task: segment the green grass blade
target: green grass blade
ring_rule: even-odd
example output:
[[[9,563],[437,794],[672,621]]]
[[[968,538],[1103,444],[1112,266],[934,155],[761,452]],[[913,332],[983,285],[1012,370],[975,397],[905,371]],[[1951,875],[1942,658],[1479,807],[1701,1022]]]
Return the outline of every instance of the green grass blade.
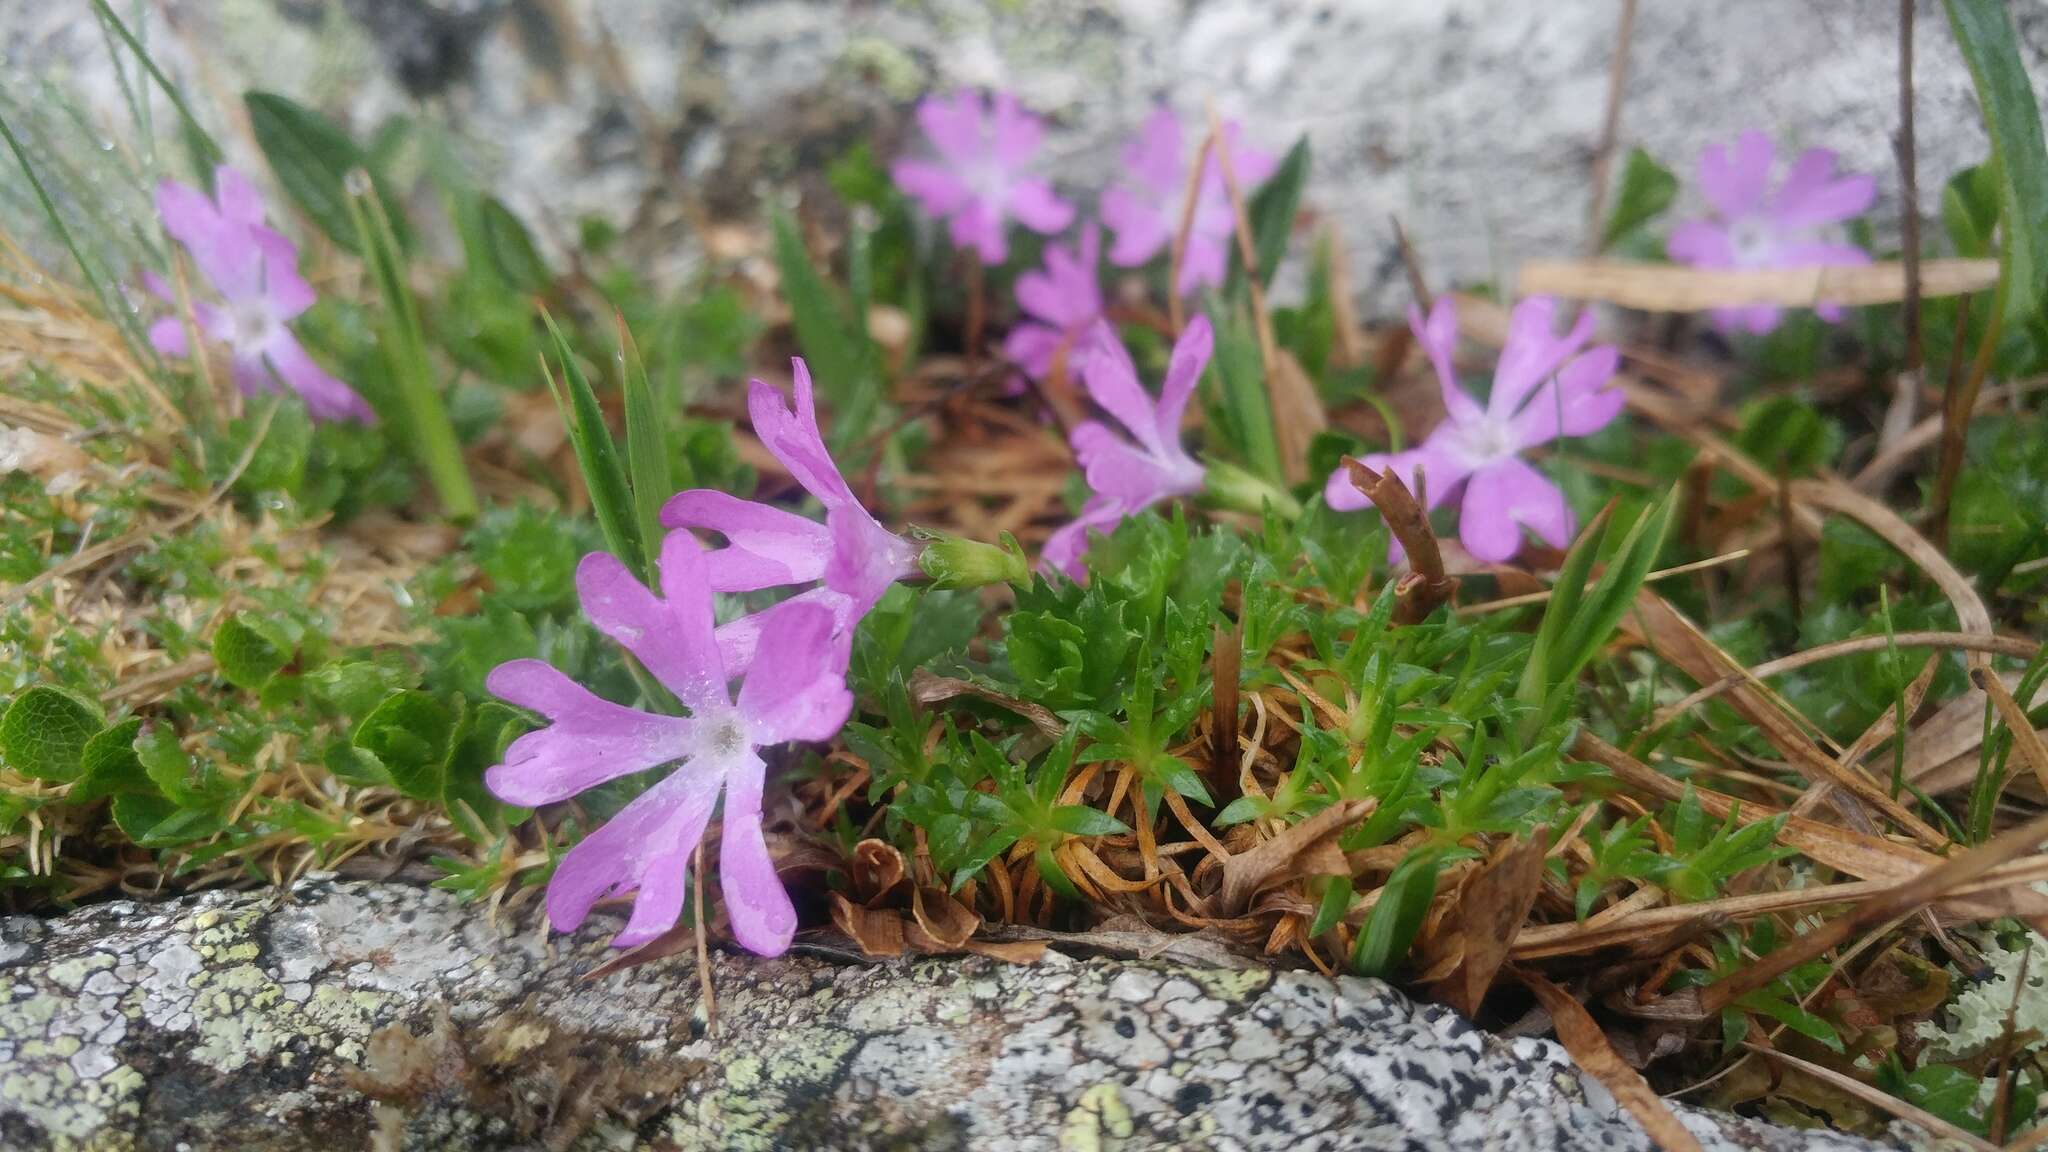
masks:
[[[2048,296],[2048,146],[2044,141],[2038,101],[2024,65],[2005,0],[1947,0],[1946,8],[1953,31],[1976,86],[1999,174],[1999,195],[2003,224],[2002,277],[2006,285],[2006,316],[2014,320],[2032,315]]]
[[[1286,251],[1309,173],[1311,157],[1308,139],[1304,136],[1294,144],[1272,176],[1254,192],[1239,185],[1240,194],[1247,195],[1246,212],[1251,229],[1259,283],[1269,283]],[[1233,243],[1230,253],[1225,295],[1233,299],[1244,290],[1244,270],[1237,248]],[[1234,172],[1240,181],[1243,174]]]
[[[367,256],[366,242],[355,227],[349,201],[360,197],[349,187],[352,173],[365,172],[397,249],[409,249],[410,239],[395,199],[391,196],[366,153],[346,132],[319,114],[278,94],[250,91],[243,99],[254,135],[280,185],[311,221],[342,247]]]
[[[130,49],[176,110],[180,118],[182,132],[201,178],[211,184],[213,169],[224,160],[224,154],[216,141],[199,123],[178,87],[169,80],[137,37],[113,11],[106,0],[91,0],[95,12]]]
[[[642,570],[651,583],[655,579],[654,564],[664,532],[660,520],[660,508],[675,491],[670,472],[670,456],[665,430],[645,366],[622,316],[618,318],[618,325],[624,404],[627,467],[632,502],[644,551]]]
[[[351,180],[342,204],[384,304],[385,320],[382,345],[404,413],[406,437],[427,474],[445,513],[458,520],[474,519],[479,506],[462,454],[461,445],[433,377],[418,309],[407,280],[404,256],[390,222],[366,177]]]
[[[881,415],[882,385],[879,357],[861,316],[852,316],[810,258],[793,220],[779,213],[772,220],[775,254],[783,295],[788,304],[798,344],[810,368],[817,388],[831,404],[834,418],[827,435],[836,453],[865,439]],[[851,469],[859,464],[842,460],[842,466]]]
[[[547,380],[563,413],[573,449],[603,535],[612,553],[634,571],[649,572],[649,558],[642,542],[625,469],[594,392],[578,364],[574,352],[551,313],[542,310],[542,318],[554,342],[563,371],[559,387],[551,372]]]

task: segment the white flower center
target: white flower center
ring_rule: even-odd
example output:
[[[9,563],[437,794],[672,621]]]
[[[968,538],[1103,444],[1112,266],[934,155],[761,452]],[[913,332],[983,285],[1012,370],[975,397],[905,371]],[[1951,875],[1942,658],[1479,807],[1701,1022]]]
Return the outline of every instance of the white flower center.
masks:
[[[1477,420],[1461,426],[1458,444],[1469,461],[1476,465],[1514,455],[1516,451],[1515,439],[1508,424],[1489,415],[1483,415]]]
[[[1752,215],[1732,220],[1727,231],[1734,263],[1741,267],[1766,266],[1770,264],[1778,247],[1778,239],[1774,229],[1765,221]]]
[[[713,757],[723,759],[742,754],[749,746],[748,736],[737,715],[726,715],[715,720],[706,736],[706,750]]]
[[[253,355],[269,342],[276,326],[268,309],[259,301],[246,301],[227,305],[228,340],[236,351],[244,355]]]

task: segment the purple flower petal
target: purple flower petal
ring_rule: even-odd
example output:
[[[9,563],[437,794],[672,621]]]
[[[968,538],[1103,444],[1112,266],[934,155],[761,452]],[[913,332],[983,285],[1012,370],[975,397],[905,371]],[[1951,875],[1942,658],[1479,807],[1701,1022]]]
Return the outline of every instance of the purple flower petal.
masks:
[[[1060,329],[1043,324],[1025,323],[1013,328],[1005,337],[1003,345],[1003,357],[1015,365],[1033,379],[1042,380],[1050,375],[1053,363],[1061,345],[1067,342],[1067,334]]]
[[[1455,305],[1449,294],[1437,297],[1426,320],[1415,306],[1410,306],[1408,316],[1412,332],[1430,360],[1438,378],[1442,400],[1451,419],[1460,423],[1469,423],[1480,418],[1483,412],[1477,402],[1460,386],[1455,373],[1454,358],[1458,333]]]
[[[1746,215],[1762,206],[1774,153],[1770,138],[1762,131],[1748,130],[1741,134],[1732,150],[1719,145],[1710,145],[1702,151],[1699,166],[1699,182],[1703,194],[1722,216],[1730,219]]]
[[[581,924],[597,901],[617,891],[638,891],[629,925],[612,940],[612,947],[632,947],[659,936],[679,921],[690,856],[704,834],[723,777],[711,766],[686,766],[651,787],[569,850],[558,865],[547,888],[547,906],[550,922],[557,931],[570,932]]]
[[[1117,186],[1104,193],[1098,209],[1101,224],[1111,230],[1114,240],[1109,253],[1110,262],[1122,268],[1142,265],[1167,248],[1172,238],[1173,227],[1162,213],[1128,188]]]
[[[748,403],[750,418],[754,433],[800,485],[830,509],[854,501],[854,497],[826,447],[817,420],[812,379],[805,360],[795,357],[792,361],[795,409],[788,408],[779,390],[757,379],[749,382]]]
[[[971,189],[953,170],[934,163],[907,159],[898,161],[891,166],[892,180],[904,194],[919,202],[927,213],[940,217],[949,216],[963,207],[973,196]]]
[[[261,290],[262,257],[247,225],[225,217],[210,198],[196,188],[170,181],[159,184],[155,199],[165,231],[185,247],[205,279],[227,298],[235,300],[250,299]]]
[[[1179,449],[1181,427],[1188,403],[1213,354],[1214,346],[1213,328],[1207,316],[1198,314],[1188,323],[1172,349],[1154,420],[1156,444]]]
[[[1588,436],[1602,429],[1620,414],[1627,400],[1621,389],[1606,387],[1620,364],[1618,348],[1604,344],[1578,356],[1543,385],[1510,423],[1516,447],[1526,449],[1562,436]]]
[[[730,676],[747,676],[756,656],[763,628],[769,613],[791,604],[815,604],[831,612],[834,620],[834,634],[843,637],[849,635],[854,621],[854,603],[849,597],[828,588],[820,587],[809,590],[766,610],[748,615],[719,626],[714,632],[723,664]]]
[[[632,652],[650,673],[694,711],[728,704],[727,676],[716,651],[703,550],[687,532],[674,532],[664,538],[659,567],[664,596],[658,599],[615,556],[597,551],[584,556],[575,577],[584,615],[602,632]]]
[[[1043,142],[1043,121],[1022,109],[1014,94],[1006,91],[999,91],[994,94],[992,116],[992,148],[995,159],[1006,168],[1021,168],[1032,160]]]
[[[668,528],[717,531],[727,539],[727,547],[712,551],[707,558],[708,581],[713,592],[747,591],[813,581],[823,576],[832,540],[827,527],[786,510],[712,489],[693,489],[676,494],[662,507],[661,523]]]
[[[350,421],[374,425],[377,416],[362,396],[323,369],[304,348],[288,328],[278,326],[263,347],[262,355],[279,378],[305,401],[310,414],[318,419]],[[265,374],[264,389],[268,390],[272,385]]]
[[[786,950],[796,927],[796,914],[766,848],[761,826],[763,762],[750,753],[743,764],[735,764],[728,773],[726,806],[721,828],[719,867],[724,902],[733,934],[741,945],[761,956],[777,956]]]
[[[750,737],[756,745],[830,739],[844,724],[854,704],[853,697],[845,683],[847,645],[836,642],[837,621],[831,609],[818,604],[789,601],[764,612],[756,656],[740,691],[737,706],[748,726]]]
[[[251,229],[251,236],[263,257],[264,306],[273,320],[281,324],[299,316],[316,302],[316,294],[297,271],[297,250],[288,239],[273,230],[259,226]]]
[[[1581,312],[1569,333],[1561,339],[1553,335],[1556,301],[1545,297],[1531,297],[1517,304],[1511,314],[1508,338],[1498,360],[1487,411],[1494,420],[1506,420],[1516,413],[1534,388],[1553,373],[1589,339],[1596,321],[1590,309]]]
[[[890,532],[856,503],[832,509],[826,517],[831,544],[824,576],[825,587],[850,597],[861,615],[879,599],[893,582],[920,573],[917,547]]]
[[[1079,581],[1086,572],[1080,559],[1087,549],[1089,532],[1109,532],[1127,515],[1124,507],[1106,496],[1090,499],[1076,519],[1056,530],[1049,536],[1041,551],[1041,568],[1059,572]]]
[[[1835,154],[1827,149],[1811,149],[1801,154],[1794,162],[1771,202],[1769,214],[1781,228],[1814,228],[1841,222],[1868,211],[1876,199],[1875,179],[1865,174],[1834,178]]]
[[[1153,403],[1139,381],[1135,366],[1113,328],[1106,320],[1100,320],[1091,328],[1082,346],[1079,370],[1082,381],[1091,398],[1149,451],[1159,451],[1160,445]]]
[[[1504,563],[1521,550],[1521,528],[1526,527],[1557,548],[1568,546],[1572,533],[1572,518],[1561,491],[1548,479],[1524,461],[1512,456],[1493,461],[1473,474],[1467,484],[1460,514],[1460,539],[1473,558],[1488,563]]]
[[[265,219],[265,209],[259,192],[248,178],[232,167],[224,164],[216,168],[214,186],[221,217],[225,220],[251,229],[263,226]]]
[[[508,803],[530,807],[558,801],[605,782],[674,760],[689,751],[690,720],[641,712],[598,698],[543,661],[527,659],[500,664],[487,678],[487,688],[497,697],[547,716],[550,725],[521,736],[507,749],[503,762],[487,770],[486,783],[494,794]]]
[[[1035,178],[1023,178],[1011,185],[1007,207],[1010,214],[1026,227],[1041,234],[1052,235],[1064,230],[1074,219],[1075,207],[1055,194],[1049,182]]]
[[[1729,268],[1735,266],[1735,256],[1726,226],[1706,220],[1688,220],[1674,227],[1666,242],[1666,252],[1670,259],[1698,267],[1717,268]]]
[[[176,316],[160,318],[152,323],[148,330],[148,338],[153,348],[163,356],[178,358],[187,357],[190,353],[189,344],[183,323]]]
[[[928,96],[920,102],[916,110],[916,117],[923,132],[941,156],[954,165],[965,166],[979,161],[988,144],[984,127],[986,104],[978,92],[962,88],[950,97]]]

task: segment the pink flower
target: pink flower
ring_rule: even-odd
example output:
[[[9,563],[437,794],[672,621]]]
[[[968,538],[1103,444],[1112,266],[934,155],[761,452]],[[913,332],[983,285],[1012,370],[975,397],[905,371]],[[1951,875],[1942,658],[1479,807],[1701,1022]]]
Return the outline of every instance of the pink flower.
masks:
[[[951,239],[957,247],[975,249],[984,264],[1001,264],[1006,256],[1005,224],[1011,217],[1038,233],[1053,235],[1066,227],[1075,213],[1071,205],[1057,197],[1046,180],[1024,174],[1043,139],[1043,122],[1022,110],[1012,93],[994,92],[993,107],[977,91],[961,90],[948,99],[931,95],[920,102],[915,115],[938,157],[932,161],[903,159],[891,166],[894,183],[936,217],[949,218]]]
[[[494,695],[547,716],[550,725],[518,738],[485,777],[491,791],[508,803],[530,807],[557,802],[605,782],[679,760],[679,766],[573,847],[555,869],[546,897],[550,921],[558,932],[574,931],[598,900],[618,891],[637,892],[628,924],[612,941],[614,947],[638,946],[673,927],[681,912],[688,860],[702,837],[721,788],[725,794],[719,867],[726,912],[739,943],[760,955],[780,955],[792,938],[797,917],[768,854],[760,824],[765,766],[758,749],[783,742],[828,740],[845,722],[854,701],[844,682],[845,653],[831,641],[833,615],[814,604],[787,602],[767,611],[758,636],[760,654],[733,698],[713,630],[712,593],[701,548],[688,533],[667,536],[660,556],[660,596],[651,593],[609,554],[592,553],[578,566],[577,585],[585,614],[596,627],[624,646],[690,709],[689,717],[652,714],[604,701],[539,659],[514,660],[496,667],[486,682]]]
[[[1844,239],[1839,224],[1870,209],[1876,197],[1875,179],[1866,175],[1835,176],[1836,155],[1822,148],[1803,152],[1793,163],[1774,196],[1767,191],[1775,150],[1768,136],[1753,129],[1742,134],[1731,151],[1719,145],[1704,148],[1699,161],[1699,185],[1714,213],[1709,218],[1686,221],[1674,228],[1665,247],[1671,259],[1700,267],[1738,269],[1868,264],[1869,254]],[[1762,334],[1777,327],[1782,311],[1772,305],[1717,309],[1713,315],[1719,328]],[[1822,303],[1815,311],[1829,323],[1841,319],[1840,306]]]
[[[1158,107],[1123,152],[1125,179],[1104,193],[1100,216],[1116,236],[1109,259],[1120,267],[1140,266],[1170,246],[1184,213],[1189,159],[1180,124],[1168,107]],[[1204,167],[1176,290],[1183,296],[1224,281],[1235,222],[1217,157],[1211,154]],[[1224,125],[1224,146],[1229,149],[1232,173],[1240,194],[1246,198],[1277,169],[1273,155],[1240,142],[1235,122]]]
[[[1183,413],[1213,351],[1213,333],[1207,317],[1196,316],[1174,345],[1160,396],[1156,405],[1143,389],[1131,359],[1107,321],[1097,321],[1089,335],[1079,370],[1090,396],[1130,434],[1130,440],[1120,437],[1102,422],[1088,421],[1075,428],[1069,439],[1092,493],[1077,520],[1055,531],[1042,549],[1042,564],[1078,579],[1089,531],[1111,529],[1124,518],[1167,498],[1201,491],[1205,469],[1181,447],[1179,436]]]
[[[375,415],[361,396],[319,367],[286,325],[314,303],[316,296],[297,271],[297,250],[287,239],[264,224],[264,208],[254,187],[238,172],[224,164],[216,170],[217,202],[192,187],[165,180],[157,189],[156,202],[165,230],[189,252],[198,271],[222,298],[220,304],[194,303],[194,326],[209,340],[229,347],[235,383],[247,394],[273,391],[280,381],[302,397],[314,418],[373,422]],[[152,324],[149,334],[152,345],[165,356],[184,357],[191,354],[181,319],[169,316]],[[143,282],[152,294],[175,305],[175,295],[161,277],[146,271]]]
[[[1029,319],[1020,322],[1005,338],[1004,355],[1033,379],[1042,380],[1049,374],[1057,354],[1063,345],[1071,358],[1078,338],[1103,314],[1104,304],[1097,273],[1100,250],[1098,226],[1092,221],[1083,227],[1078,251],[1054,245],[1046,246],[1043,269],[1025,272],[1017,278],[1016,293],[1019,308]]]
[[[1488,403],[1485,408],[1459,387],[1451,365],[1457,335],[1454,305],[1440,296],[1425,324],[1418,310],[1410,308],[1410,323],[1438,374],[1447,416],[1418,447],[1399,453],[1365,456],[1361,461],[1375,470],[1393,469],[1413,492],[1421,482],[1428,507],[1434,509],[1462,490],[1459,523],[1460,539],[1471,556],[1486,563],[1504,563],[1520,549],[1524,526],[1555,547],[1567,546],[1574,531],[1573,518],[1559,487],[1518,456],[1523,451],[1562,436],[1588,436],[1612,422],[1624,406],[1623,392],[1606,386],[1619,364],[1618,350],[1607,344],[1579,353],[1591,333],[1594,318],[1585,312],[1567,336],[1553,336],[1555,302],[1547,298],[1527,298],[1513,309],[1508,338],[1498,361]],[[1341,466],[1327,480],[1324,499],[1335,510],[1357,510],[1369,504]]]
[[[669,528],[716,531],[725,537],[727,544],[705,557],[709,584],[714,591],[733,592],[823,582],[796,599],[828,610],[844,636],[894,582],[919,573],[917,546],[884,528],[859,502],[834,463],[817,424],[812,381],[804,360],[792,360],[796,405],[792,412],[777,389],[757,379],[749,383],[749,411],[755,434],[798,483],[826,508],[825,524],[781,508],[710,489],[694,489],[674,495],[662,509],[662,523]],[[719,629],[720,643],[733,670],[747,666],[761,626],[750,617]]]

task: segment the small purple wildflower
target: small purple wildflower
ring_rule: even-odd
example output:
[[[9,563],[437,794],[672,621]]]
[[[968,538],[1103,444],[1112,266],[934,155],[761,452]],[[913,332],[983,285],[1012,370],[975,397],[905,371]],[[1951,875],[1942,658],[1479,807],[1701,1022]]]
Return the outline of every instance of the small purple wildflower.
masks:
[[[1069,439],[1092,492],[1077,520],[1055,531],[1043,547],[1041,564],[1078,579],[1089,532],[1111,529],[1124,518],[1160,501],[1202,490],[1205,470],[1180,444],[1180,428],[1185,408],[1213,352],[1213,331],[1206,316],[1196,316],[1187,326],[1173,348],[1157,405],[1145,391],[1128,354],[1107,321],[1097,321],[1089,334],[1080,364],[1080,375],[1092,399],[1131,435],[1125,440],[1100,421],[1087,421],[1074,429]]]
[[[1742,133],[1732,150],[1716,144],[1703,149],[1699,162],[1699,187],[1713,211],[1711,217],[1686,221],[1674,228],[1665,247],[1671,259],[1703,268],[1747,269],[1868,264],[1869,254],[1844,239],[1840,224],[1870,209],[1876,197],[1875,179],[1867,175],[1836,176],[1836,154],[1823,148],[1804,151],[1792,164],[1774,195],[1768,191],[1775,148],[1766,134],[1753,130]],[[1766,334],[1779,324],[1783,310],[1769,305],[1715,309],[1714,320],[1723,330]],[[1814,309],[1825,321],[1837,322],[1843,314],[1839,305],[1821,303]]]
[[[189,252],[199,272],[221,297],[220,304],[194,303],[192,315],[201,335],[230,349],[234,380],[244,393],[255,394],[275,390],[278,379],[302,397],[314,418],[374,423],[375,415],[360,395],[319,367],[286,325],[315,303],[315,293],[297,271],[297,251],[287,238],[266,226],[261,198],[246,177],[225,164],[216,170],[217,202],[195,188],[167,180],[156,191],[157,208],[166,231]],[[157,320],[149,330],[150,343],[163,355],[182,358],[191,354],[183,324],[174,316]],[[175,305],[176,296],[160,276],[145,271],[143,282],[152,294]]]
[[[1056,196],[1047,180],[1028,175],[1025,170],[1040,148],[1044,132],[1042,121],[1022,109],[1013,93],[997,91],[991,102],[978,92],[963,89],[949,98],[930,96],[921,101],[915,114],[936,155],[936,160],[898,159],[891,170],[895,184],[933,216],[949,219],[951,240],[957,247],[974,249],[984,264],[997,265],[1007,257],[1005,223],[1013,218],[1034,231],[1049,235],[1063,230],[1073,219],[1074,207]]]
[[[661,522],[669,528],[716,531],[728,542],[705,557],[710,588],[723,593],[822,582],[821,586],[795,599],[829,610],[844,636],[895,581],[920,573],[917,546],[883,527],[858,501],[832,459],[817,424],[812,379],[803,359],[793,359],[795,407],[790,409],[777,389],[757,379],[750,383],[748,401],[753,430],[766,448],[827,511],[824,525],[788,510],[711,489],[692,489],[673,496],[662,509]],[[718,630],[731,669],[743,667],[750,661],[751,638],[758,630],[748,617]]]
[[[1055,245],[1046,246],[1043,269],[1025,272],[1017,279],[1016,296],[1020,310],[1027,318],[1012,329],[1004,341],[1004,355],[1034,381],[1045,379],[1062,347],[1071,355],[1079,338],[1104,314],[1104,302],[1097,272],[1100,254],[1099,227],[1092,221],[1084,225],[1077,250]]]
[[[1170,246],[1185,208],[1188,160],[1180,123],[1170,108],[1159,106],[1123,151],[1125,179],[1108,190],[1102,198],[1101,217],[1115,235],[1110,262],[1126,268],[1143,264]],[[1183,256],[1177,292],[1184,296],[1224,280],[1235,221],[1216,155],[1208,157],[1196,194],[1196,205]],[[1247,197],[1274,172],[1278,163],[1273,155],[1241,142],[1236,123],[1224,124],[1224,146],[1229,149],[1232,173],[1241,194]]]
[[[1498,361],[1488,404],[1484,409],[1458,385],[1452,365],[1457,333],[1455,310],[1450,298],[1440,296],[1425,323],[1419,311],[1410,307],[1410,324],[1436,369],[1447,416],[1420,445],[1400,453],[1365,456],[1361,461],[1375,470],[1393,469],[1413,492],[1421,470],[1427,505],[1433,509],[1463,490],[1459,521],[1460,540],[1472,557],[1487,563],[1503,563],[1520,550],[1524,526],[1556,548],[1569,544],[1575,526],[1561,489],[1518,455],[1558,437],[1591,435],[1615,419],[1625,403],[1621,390],[1605,387],[1619,365],[1618,349],[1605,344],[1580,353],[1592,330],[1593,316],[1585,312],[1565,337],[1554,336],[1555,301],[1545,298],[1524,299],[1511,313],[1509,335]],[[1327,480],[1324,499],[1335,510],[1358,510],[1370,503],[1340,466]]]
[[[546,894],[549,919],[557,931],[574,931],[598,900],[617,891],[637,892],[627,926],[611,941],[614,948],[641,945],[676,925],[682,906],[689,857],[700,842],[721,789],[726,793],[719,863],[723,897],[735,938],[751,951],[773,957],[788,948],[796,915],[767,851],[761,826],[765,766],[758,749],[781,742],[829,740],[849,716],[854,701],[845,684],[845,649],[832,642],[833,614],[815,604],[789,601],[765,612],[757,637],[759,652],[734,699],[712,624],[712,591],[701,546],[686,532],[667,536],[660,556],[660,596],[648,591],[617,559],[601,552],[586,556],[576,572],[580,600],[591,623],[630,651],[691,710],[688,718],[642,712],[600,699],[539,659],[514,660],[494,668],[486,684],[495,695],[548,717],[550,725],[517,738],[485,778],[492,792],[508,803],[530,807],[559,801],[613,779],[681,760],[679,766],[573,847],[558,864]]]

